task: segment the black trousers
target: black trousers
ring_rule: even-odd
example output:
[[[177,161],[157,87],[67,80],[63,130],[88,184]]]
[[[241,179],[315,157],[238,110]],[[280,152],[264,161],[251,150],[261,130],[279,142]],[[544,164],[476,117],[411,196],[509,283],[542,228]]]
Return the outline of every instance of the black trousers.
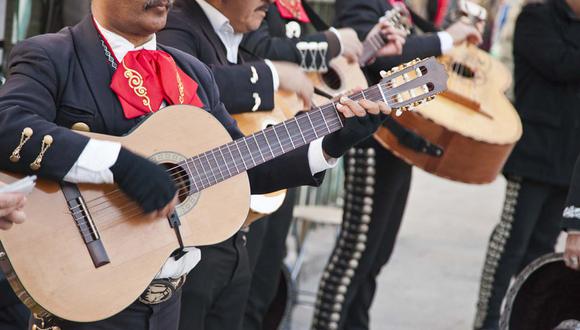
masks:
[[[246,238],[244,233],[240,232],[231,238],[219,244],[205,247],[201,247],[201,261],[188,275],[187,280],[183,287],[181,306],[180,330],[241,330],[246,301],[250,285],[250,276],[248,256],[245,244]]]
[[[63,330],[159,330],[178,330],[178,325],[180,308],[181,290],[177,290],[173,296],[168,301],[154,305],[147,305],[137,301],[118,314],[110,318],[101,321],[88,323],[78,323],[66,321],[45,324],[46,329],[48,325],[54,325],[58,326]],[[37,321],[36,325],[41,326]],[[31,323],[35,321],[31,318]]]
[[[27,329],[29,321],[30,313],[23,303],[21,303],[12,290],[8,282],[4,277],[4,276],[0,271],[0,330],[23,330]]]
[[[312,326],[313,329],[339,329],[356,330],[369,329],[369,310],[373,300],[376,288],[376,278],[382,268],[388,261],[392,253],[404,211],[410,186],[412,167],[396,157],[373,140],[368,140],[350,151],[345,157],[345,184],[346,192],[342,226],[335,246],[323,274],[319,287]]]
[[[500,221],[495,227],[490,238],[481,279],[474,329],[499,329],[500,308],[511,279],[532,261],[544,254],[554,251],[554,246],[560,232],[560,223],[568,187],[557,186],[518,177],[508,177],[503,210]]]
[[[264,319],[269,308],[276,295],[279,283],[282,264],[286,254],[286,241],[293,215],[293,211],[297,190],[289,189],[282,206],[266,218],[252,224],[248,236],[248,250],[252,277],[251,284],[245,312],[243,326],[243,330],[262,330]]]

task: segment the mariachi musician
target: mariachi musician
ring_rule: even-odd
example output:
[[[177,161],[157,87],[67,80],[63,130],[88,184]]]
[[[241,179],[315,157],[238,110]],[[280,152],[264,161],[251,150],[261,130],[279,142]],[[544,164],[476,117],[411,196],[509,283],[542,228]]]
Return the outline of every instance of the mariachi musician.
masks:
[[[346,182],[345,186],[346,198],[343,214],[343,224],[336,244],[324,272],[319,289],[312,326],[313,329],[369,329],[369,311],[376,289],[376,277],[389,259],[393,249],[404,211],[411,180],[411,166],[385,149],[373,139],[370,138],[349,151],[345,157]],[[377,83],[380,79],[379,71],[413,59],[440,55],[450,50],[454,45],[468,40],[478,44],[481,40],[480,32],[473,26],[459,21],[453,24],[444,31],[437,32],[433,26],[411,12],[413,27],[400,56],[380,57],[373,63],[364,68],[369,84]],[[336,0],[336,23],[340,26],[353,28],[363,40],[387,10],[393,9],[394,2],[387,0]],[[424,34],[415,34],[417,28],[424,30]],[[392,129],[393,121],[389,120],[387,128]]]
[[[241,44],[242,48],[264,58],[294,62],[299,65],[303,71],[317,72],[326,70],[330,61],[341,55],[351,62],[356,62],[362,51],[362,44],[352,28],[329,29],[312,8],[305,2],[298,0],[278,0],[271,4],[264,20],[257,30],[246,34]],[[285,243],[292,217],[293,203],[295,199],[295,192],[290,189],[281,208],[269,216],[267,222],[254,224],[249,234],[248,242],[251,264],[255,266],[244,322],[244,330],[262,329],[264,317],[276,293],[281,266],[285,255]],[[388,55],[395,54],[404,42],[404,38],[391,28],[376,23],[377,29],[383,29],[389,42],[376,54]],[[305,29],[312,27],[320,31],[308,34]],[[273,1],[261,1],[267,3]]]
[[[15,172],[32,173],[46,179],[76,183],[116,183],[123,192],[140,205],[147,217],[157,219],[169,216],[177,202],[175,184],[163,168],[113,142],[92,139],[71,131],[72,127],[117,136],[125,134],[146,118],[146,114],[172,104],[186,104],[198,106],[214,116],[228,131],[234,139],[242,136],[220,99],[213,75],[204,64],[184,53],[157,43],[155,33],[165,26],[166,17],[172,2],[160,0],[92,0],[92,14],[77,25],[57,33],[35,37],[16,45],[11,55],[8,78],[0,93],[0,168]],[[63,329],[176,329],[179,320],[180,288],[186,274],[199,262],[199,252],[194,248],[186,248],[184,255],[165,265],[157,275],[175,294],[171,296],[147,295],[149,289],[129,307],[109,319],[82,324],[61,320],[51,320]],[[323,172],[313,174],[309,153],[310,145],[248,171],[253,192],[262,193],[294,185],[319,183]],[[344,98],[339,111],[347,117],[358,116],[364,121],[376,121],[376,116],[390,112],[384,103],[357,102]],[[126,67],[150,78],[143,82],[152,99],[158,99],[149,109],[129,85],[124,73]],[[347,119],[345,128],[325,138],[326,144],[338,148],[346,148],[367,133],[354,136],[350,129],[360,121]],[[180,81],[186,88],[179,88]]]
[[[499,329],[500,308],[511,279],[531,262],[542,255],[553,251],[560,232],[560,221],[569,185],[576,185],[578,178],[571,179],[575,161],[580,152],[578,129],[580,114],[577,107],[580,99],[580,0],[549,0],[544,3],[528,3],[522,10],[516,22],[513,47],[515,86],[515,106],[522,119],[523,133],[503,169],[507,182],[504,205],[501,217],[491,234],[481,278],[474,329]],[[565,225],[575,230],[575,212],[564,212]],[[575,204],[568,204],[568,210],[573,210]],[[577,236],[570,234],[569,241]]]
[[[278,88],[298,93],[304,101],[305,106],[309,106],[313,91],[313,85],[296,64],[263,60],[239,47],[243,37],[243,33],[253,31],[260,25],[264,12],[268,7],[268,2],[241,0],[225,2],[217,0],[176,0],[174,7],[168,16],[168,21],[165,29],[157,34],[159,41],[194,56],[211,67],[227,109],[232,114],[265,110],[271,110],[274,106],[274,93]],[[232,305],[245,306],[250,285],[251,274],[245,232],[240,232],[230,239],[215,246],[201,247],[202,255],[209,255],[213,257],[203,259],[197,267],[189,275],[190,280],[184,285],[182,297],[182,311],[179,329],[198,329],[208,315],[241,322],[242,308],[227,308]],[[256,231],[267,219],[261,219],[260,223],[254,223],[250,230]],[[321,158],[323,168],[334,166]],[[206,310],[207,313],[192,313],[192,311]],[[223,293],[215,296],[216,287]],[[259,243],[252,239],[248,245]],[[214,288],[207,283],[216,283]],[[259,107],[255,100],[260,101]]]

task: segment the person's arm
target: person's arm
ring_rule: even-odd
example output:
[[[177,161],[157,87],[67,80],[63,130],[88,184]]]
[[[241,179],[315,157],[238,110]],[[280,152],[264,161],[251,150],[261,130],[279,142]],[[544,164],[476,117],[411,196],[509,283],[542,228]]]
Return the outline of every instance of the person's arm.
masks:
[[[248,170],[252,194],[262,194],[282,189],[306,185],[320,185],[324,176],[324,170],[336,165],[336,159],[358,142],[374,133],[385,118],[384,114],[390,112],[385,103],[379,104],[365,100],[355,103],[350,100],[346,99],[342,101],[344,108],[338,111],[344,111],[346,119],[344,128],[308,145],[302,146],[279,157]],[[240,139],[243,135],[219,98],[219,92],[211,71],[207,70],[199,70],[200,85],[204,87],[209,99],[209,108],[211,112],[229,132],[233,139]],[[372,114],[366,115],[366,109]],[[356,115],[351,113],[356,111]]]
[[[580,29],[576,27],[576,31],[561,31],[557,26],[553,16],[551,15],[547,4],[533,4],[525,6],[517,20],[514,35],[514,56],[520,57],[527,62],[546,79],[558,83],[575,83],[580,82],[580,48],[566,41],[563,34],[568,33],[572,35],[580,33]]]
[[[162,210],[172,200],[175,193],[175,187],[165,170],[142,157],[130,153],[114,143],[107,144],[106,148],[84,136],[76,133],[67,128],[58,126],[53,122],[57,116],[60,85],[65,83],[58,78],[66,76],[61,70],[69,70],[69,67],[57,66],[36,38],[22,42],[13,49],[9,66],[9,76],[5,84],[0,90],[0,142],[0,168],[8,171],[32,174],[55,181],[68,181],[78,183],[117,183],[124,192],[141,206],[146,213]]]
[[[299,38],[293,38],[273,36],[270,29],[268,16],[262,23],[258,29],[245,35],[241,46],[250,52],[262,58],[266,58],[272,60],[292,62],[302,66],[304,70],[313,71],[318,71],[327,66],[330,61],[341,54],[341,45],[337,33],[330,31],[317,32],[309,35],[303,35]],[[267,16],[279,15],[275,5],[271,5]],[[327,55],[322,58],[322,54]]]

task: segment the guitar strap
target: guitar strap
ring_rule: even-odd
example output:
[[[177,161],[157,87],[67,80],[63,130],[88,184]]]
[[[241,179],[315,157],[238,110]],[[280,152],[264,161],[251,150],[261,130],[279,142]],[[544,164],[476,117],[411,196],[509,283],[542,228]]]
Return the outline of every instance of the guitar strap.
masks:
[[[319,14],[313,9],[307,1],[302,1],[302,4],[305,11],[310,19],[311,23],[317,31],[324,31],[329,30],[331,26],[323,20]]]
[[[383,124],[397,139],[400,144],[412,150],[420,153],[424,153],[430,156],[437,157],[441,157],[444,153],[444,149],[440,146],[432,143],[426,139],[412,131],[406,128],[391,118],[388,118]]]

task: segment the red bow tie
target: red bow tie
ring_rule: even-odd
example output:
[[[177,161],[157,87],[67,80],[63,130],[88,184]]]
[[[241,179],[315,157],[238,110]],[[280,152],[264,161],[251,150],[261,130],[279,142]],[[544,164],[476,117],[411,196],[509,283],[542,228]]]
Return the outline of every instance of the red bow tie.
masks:
[[[128,52],[118,67],[114,75],[110,86],[117,95],[121,103],[126,118],[131,119],[159,110],[164,100],[169,104],[186,104],[200,107],[204,106],[197,94],[198,84],[180,69],[170,55],[163,51],[138,50]]]

